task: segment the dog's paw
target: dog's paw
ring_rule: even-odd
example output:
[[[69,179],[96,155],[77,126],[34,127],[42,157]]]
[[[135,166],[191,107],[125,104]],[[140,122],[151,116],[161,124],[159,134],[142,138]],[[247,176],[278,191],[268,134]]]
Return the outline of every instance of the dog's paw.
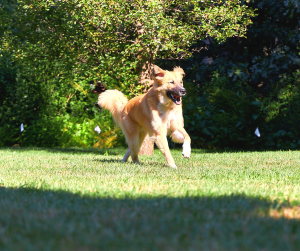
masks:
[[[182,154],[184,158],[190,158],[191,153],[191,149],[190,144],[185,141],[184,140],[183,146],[183,150]]]
[[[177,169],[177,166],[174,164],[176,163],[172,164],[169,164],[168,166],[174,169]]]
[[[182,156],[185,158],[190,158],[190,154],[192,153],[189,152],[182,152]]]

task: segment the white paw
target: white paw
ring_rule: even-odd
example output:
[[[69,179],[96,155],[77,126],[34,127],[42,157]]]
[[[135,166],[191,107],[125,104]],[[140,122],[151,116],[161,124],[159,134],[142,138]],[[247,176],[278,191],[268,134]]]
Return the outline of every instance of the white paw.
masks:
[[[177,169],[177,166],[174,164],[169,164],[171,165],[167,165],[172,168]]]
[[[190,158],[191,152],[191,148],[189,143],[185,140],[183,144],[183,150],[182,154],[184,158]]]

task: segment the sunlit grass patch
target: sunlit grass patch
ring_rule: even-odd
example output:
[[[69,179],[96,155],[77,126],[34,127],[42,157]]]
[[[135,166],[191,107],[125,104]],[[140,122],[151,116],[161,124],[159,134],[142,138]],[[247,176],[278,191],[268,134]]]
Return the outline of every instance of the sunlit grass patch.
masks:
[[[285,207],[281,207],[281,208],[277,210],[278,209],[270,209],[269,214],[269,216],[274,218],[277,219],[281,218],[290,219],[295,219],[299,220],[300,218],[300,207],[298,206],[294,206],[292,207],[287,208]]]

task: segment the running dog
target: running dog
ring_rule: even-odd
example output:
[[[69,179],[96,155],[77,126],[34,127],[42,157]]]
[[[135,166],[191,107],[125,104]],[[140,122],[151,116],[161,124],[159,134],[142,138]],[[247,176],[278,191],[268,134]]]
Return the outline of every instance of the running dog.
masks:
[[[169,134],[175,143],[183,143],[183,149],[182,156],[189,159],[191,152],[191,140],[184,128],[184,124],[182,112],[182,98],[186,93],[182,80],[185,74],[182,68],[176,67],[171,71],[163,70],[155,65],[152,70],[154,81],[153,87],[145,94],[135,97],[128,101],[124,94],[117,90],[107,90],[99,95],[98,100],[99,106],[110,111],[117,125],[122,129],[129,147],[122,161],[126,162],[130,155],[134,163],[139,163],[138,154],[141,145],[148,132],[150,137],[156,144],[163,154],[169,167],[177,168],[168,145],[167,137]]]

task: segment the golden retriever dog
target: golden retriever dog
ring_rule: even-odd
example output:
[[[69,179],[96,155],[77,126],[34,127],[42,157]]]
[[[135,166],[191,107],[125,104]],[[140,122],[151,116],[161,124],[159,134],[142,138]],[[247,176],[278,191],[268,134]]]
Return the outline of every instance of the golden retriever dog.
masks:
[[[98,102],[99,106],[110,111],[117,125],[122,129],[129,147],[122,161],[126,162],[130,155],[134,163],[139,163],[138,154],[143,141],[148,132],[150,137],[156,144],[163,154],[169,167],[177,168],[168,145],[167,136],[170,135],[173,141],[177,143],[183,143],[183,149],[182,156],[189,159],[191,152],[191,140],[184,128],[184,124],[182,112],[182,98],[186,93],[182,80],[185,75],[184,71],[180,67],[176,67],[171,71],[163,70],[155,65],[152,70],[154,81],[153,87],[145,94],[135,97],[128,101],[124,94],[117,90],[107,90],[99,95]]]

